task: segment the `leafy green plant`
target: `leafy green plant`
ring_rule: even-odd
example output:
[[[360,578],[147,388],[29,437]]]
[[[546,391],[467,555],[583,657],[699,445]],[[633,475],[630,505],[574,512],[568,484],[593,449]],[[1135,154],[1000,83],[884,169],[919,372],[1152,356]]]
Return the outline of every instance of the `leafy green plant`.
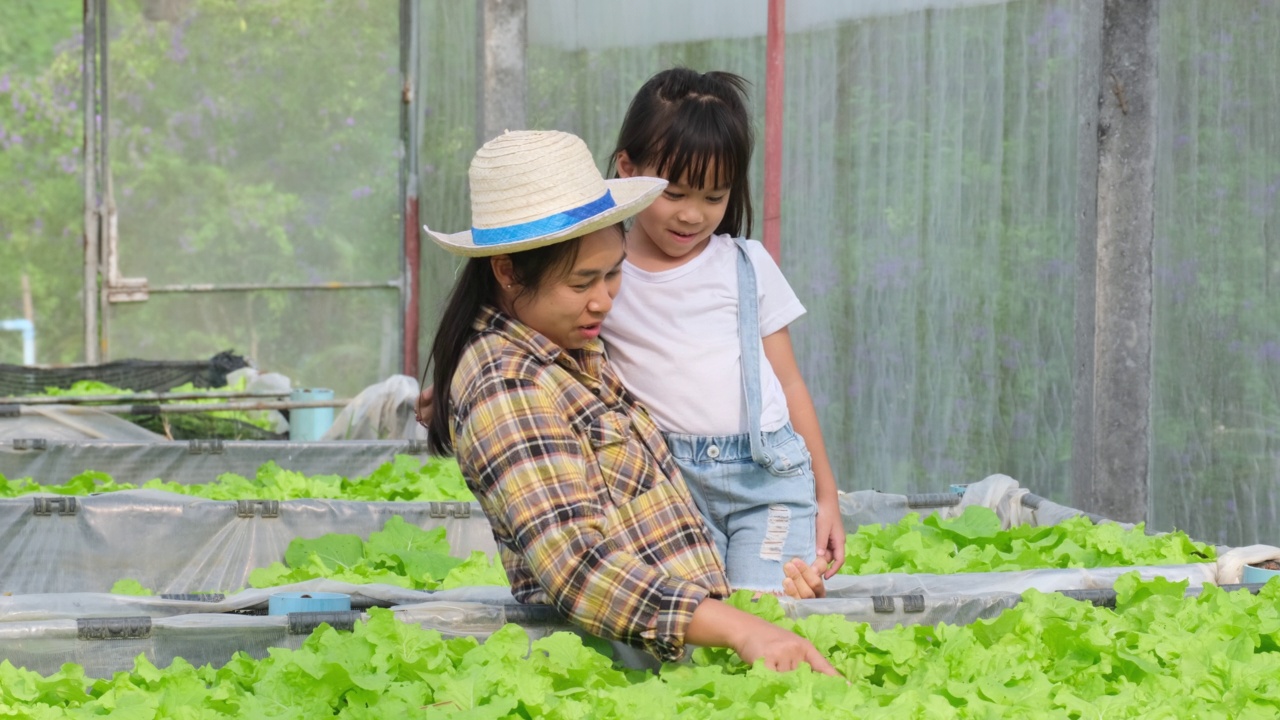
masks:
[[[277,562],[266,568],[257,568],[250,573],[249,584],[256,588],[272,587],[321,578],[356,584],[376,583],[389,584],[416,590],[431,590],[480,585],[508,585],[502,564],[481,551],[472,551],[466,559],[451,557],[444,527],[424,530],[407,522],[400,516],[392,516],[380,531],[372,533],[366,542],[356,535],[332,533],[313,539],[296,538],[290,542],[283,563]]]
[[[184,484],[155,478],[140,485],[117,482],[107,473],[89,470],[71,478],[64,484],[39,484],[28,478],[10,480],[0,473],[0,499],[34,493],[50,493],[62,495],[79,495],[137,489],[153,489],[217,500],[259,499],[288,500],[310,498],[367,501],[473,501],[474,497],[467,487],[456,462],[453,458],[430,457],[425,460],[407,455],[397,455],[392,461],[383,464],[368,476],[349,479],[335,474],[309,476],[282,468],[272,460],[260,466],[252,479],[232,473],[224,473],[213,483]]]
[[[910,626],[879,631],[836,615],[817,615],[794,621],[783,618],[775,598],[739,593],[729,601],[808,637],[844,676],[832,678],[803,669],[784,674],[742,664],[729,650],[697,649],[691,662],[664,666],[660,673],[622,670],[575,634],[558,632],[532,641],[524,628],[507,624],[482,643],[469,636],[451,638],[396,619],[393,611],[375,608],[348,633],[322,625],[297,650],[274,649],[261,660],[240,652],[222,667],[196,667],[180,658],[162,670],[140,655],[132,670],[94,681],[74,662],[45,677],[0,660],[0,713],[43,719],[117,714],[128,717],[336,717],[356,719],[393,717],[540,718],[873,718],[1274,718],[1280,707],[1280,582],[1269,583],[1257,596],[1208,586],[1198,597],[1184,598],[1185,584],[1143,580],[1131,572],[1118,580],[1116,610],[1029,590],[1021,603],[993,619],[962,626]]]
[[[862,575],[896,572],[911,573],[951,573],[1007,571],[1047,568],[1084,568],[1182,564],[1214,561],[1217,555],[1213,547],[1195,542],[1180,532],[1147,536],[1141,523],[1129,531],[1114,523],[1094,524],[1085,517],[1069,518],[1055,525],[1041,526],[1022,525],[1001,530],[999,517],[987,507],[969,506],[956,518],[942,519],[935,513],[923,519],[916,513],[910,513],[897,523],[864,525],[848,536],[843,574]]]

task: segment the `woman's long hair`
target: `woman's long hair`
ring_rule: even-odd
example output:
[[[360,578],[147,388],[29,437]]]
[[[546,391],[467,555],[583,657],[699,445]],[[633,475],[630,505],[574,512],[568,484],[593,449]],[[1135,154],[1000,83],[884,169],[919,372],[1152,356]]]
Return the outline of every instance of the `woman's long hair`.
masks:
[[[484,305],[499,306],[499,287],[489,257],[469,258],[461,270],[444,308],[432,346],[426,375],[430,374],[435,392],[428,421],[428,448],[438,454],[447,455],[453,452],[450,422],[452,407],[450,387],[463,353],[477,331],[473,326]],[[576,262],[580,239],[576,238],[540,248],[510,254],[514,282],[520,287],[519,297],[536,294],[544,282],[555,277],[554,272],[566,272]]]

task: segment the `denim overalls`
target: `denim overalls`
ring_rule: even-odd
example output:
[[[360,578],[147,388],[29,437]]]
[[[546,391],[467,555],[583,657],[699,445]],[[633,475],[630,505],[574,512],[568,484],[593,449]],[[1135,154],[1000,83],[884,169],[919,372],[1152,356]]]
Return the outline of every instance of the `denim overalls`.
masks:
[[[707,521],[713,538],[724,560],[731,587],[767,591],[781,591],[784,577],[781,564],[796,556],[811,564],[816,554],[816,495],[810,455],[803,441],[789,422],[780,429],[766,433],[761,431],[760,347],[756,279],[743,239],[737,239],[738,317],[743,384],[747,403],[749,433],[725,436],[705,436],[665,433],[666,440],[698,507]]]

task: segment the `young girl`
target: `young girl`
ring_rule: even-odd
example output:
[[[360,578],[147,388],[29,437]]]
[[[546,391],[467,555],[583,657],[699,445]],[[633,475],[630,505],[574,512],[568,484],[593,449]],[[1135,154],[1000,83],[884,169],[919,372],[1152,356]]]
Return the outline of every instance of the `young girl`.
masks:
[[[730,590],[716,549],[655,424],[622,386],[604,355],[598,333],[618,291],[625,248],[621,222],[652,202],[666,183],[658,178],[603,179],[583,141],[567,133],[519,131],[501,135],[478,150],[470,167],[472,229],[456,233],[426,232],[446,250],[467,257],[447,303],[430,353],[434,384],[441,394],[429,409],[429,442],[436,452],[455,454],[468,484],[488,517],[516,600],[550,603],[587,631],[642,647],[664,662],[681,658],[687,644],[731,647],[747,664],[760,660],[769,668],[788,671],[803,663],[832,676],[837,672],[807,639],[718,600]],[[796,575],[798,584],[821,589],[819,578]]]
[[[735,74],[675,68],[658,73],[641,87],[624,117],[613,159],[618,177],[656,176],[669,180],[663,195],[637,215],[626,237],[625,284],[602,331],[611,361],[628,388],[645,404],[663,431],[699,507],[709,522],[733,587],[793,592],[793,579],[784,576],[783,563],[796,556],[819,564],[829,577],[843,564],[845,536],[837,503],[837,489],[812,401],[796,363],[787,326],[805,311],[775,263],[758,242],[738,239],[752,229],[747,169],[754,142],[743,79]]]

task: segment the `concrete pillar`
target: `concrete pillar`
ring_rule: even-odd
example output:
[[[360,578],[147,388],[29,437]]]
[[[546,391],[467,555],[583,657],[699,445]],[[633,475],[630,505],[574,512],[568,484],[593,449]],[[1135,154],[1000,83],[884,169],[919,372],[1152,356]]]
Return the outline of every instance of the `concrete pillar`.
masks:
[[[526,68],[527,34],[527,0],[477,0],[478,53],[477,66],[478,83],[477,94],[477,147],[507,130],[528,129],[525,108],[527,92]]]
[[[1073,481],[1075,506],[1113,519],[1135,523],[1147,518],[1152,370],[1152,331],[1158,0],[1106,0],[1085,10],[1097,23],[1098,53],[1082,47],[1082,58],[1100,58],[1096,68],[1085,62],[1080,81],[1097,92],[1082,92],[1081,131],[1080,231],[1077,259],[1075,396],[1073,400]]]

